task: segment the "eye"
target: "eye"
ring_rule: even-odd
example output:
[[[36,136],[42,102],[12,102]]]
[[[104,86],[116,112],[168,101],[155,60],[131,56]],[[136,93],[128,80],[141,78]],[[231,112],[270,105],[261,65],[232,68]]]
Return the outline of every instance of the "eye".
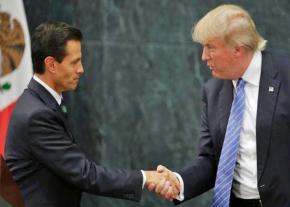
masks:
[[[210,45],[209,46],[209,50],[214,50],[216,48],[214,46]]]
[[[213,45],[207,44],[203,46],[205,47],[205,48],[210,51],[213,51],[215,48]]]
[[[80,61],[80,59],[77,59],[73,61],[72,60],[71,65],[73,65],[73,66],[79,63]]]

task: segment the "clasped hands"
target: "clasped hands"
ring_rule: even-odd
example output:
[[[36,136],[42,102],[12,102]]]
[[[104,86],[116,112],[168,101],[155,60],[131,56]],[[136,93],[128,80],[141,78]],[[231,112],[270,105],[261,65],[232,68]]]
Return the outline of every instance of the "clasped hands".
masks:
[[[165,167],[161,165],[159,165],[156,171],[145,171],[146,177],[146,181],[145,186],[149,191],[154,192],[158,195],[163,198],[171,201],[176,198],[177,198],[180,192],[180,184],[178,179],[176,175],[171,171]]]

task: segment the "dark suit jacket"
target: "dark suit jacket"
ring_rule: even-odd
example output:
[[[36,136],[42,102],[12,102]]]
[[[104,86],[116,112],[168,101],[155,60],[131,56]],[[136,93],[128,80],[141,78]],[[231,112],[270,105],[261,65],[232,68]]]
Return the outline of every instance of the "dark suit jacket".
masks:
[[[262,201],[263,207],[290,207],[290,61],[289,57],[278,56],[268,52],[262,52],[262,67],[259,90],[256,127],[258,186],[258,190]],[[226,80],[211,79],[205,84],[202,103],[201,135],[199,153],[197,160],[189,167],[180,172],[185,184],[185,200],[198,195],[212,188],[214,185],[217,168],[220,156],[233,97],[233,90],[232,81]],[[269,87],[274,87],[274,92],[269,91]]]
[[[32,78],[27,88],[18,100],[15,108],[12,114],[7,135],[5,150],[5,160],[24,197],[26,207],[76,207],[80,206],[81,191],[104,196],[107,196],[138,201],[141,197],[143,177],[141,171],[112,170],[97,165],[93,162],[87,159],[85,155],[79,148],[75,142],[65,117],[56,101],[47,90]]]

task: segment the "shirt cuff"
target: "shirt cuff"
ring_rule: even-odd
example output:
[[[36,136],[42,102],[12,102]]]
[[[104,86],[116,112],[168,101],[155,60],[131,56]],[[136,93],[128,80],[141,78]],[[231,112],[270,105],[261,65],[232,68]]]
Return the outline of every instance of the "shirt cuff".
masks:
[[[179,181],[180,185],[180,192],[176,199],[176,200],[181,201],[185,200],[184,199],[184,183],[182,178],[179,173],[174,172],[174,173],[177,177]]]
[[[143,181],[142,188],[143,190],[146,182],[146,175],[144,171],[142,169],[141,172],[143,177]]]

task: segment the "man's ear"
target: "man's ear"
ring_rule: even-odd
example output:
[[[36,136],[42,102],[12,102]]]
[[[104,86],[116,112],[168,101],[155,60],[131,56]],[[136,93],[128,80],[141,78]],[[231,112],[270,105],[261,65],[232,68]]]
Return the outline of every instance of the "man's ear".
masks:
[[[55,58],[51,56],[47,56],[44,60],[44,62],[46,70],[52,73],[55,73],[56,71],[56,62]]]
[[[234,54],[236,58],[238,58],[242,56],[244,52],[245,48],[244,47],[236,46],[234,49]]]

